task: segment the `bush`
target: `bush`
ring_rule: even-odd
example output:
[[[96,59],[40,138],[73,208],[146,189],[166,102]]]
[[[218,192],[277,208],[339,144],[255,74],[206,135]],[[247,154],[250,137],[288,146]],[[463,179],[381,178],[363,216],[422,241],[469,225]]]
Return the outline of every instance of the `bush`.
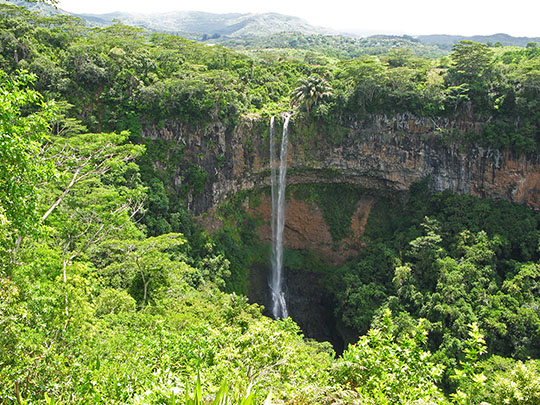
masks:
[[[531,360],[526,362],[517,361],[510,370],[496,373],[494,377],[490,381],[489,385],[490,393],[486,399],[491,403],[498,404],[510,404],[514,405],[533,404],[540,404],[540,362]]]
[[[96,305],[95,316],[102,316],[112,314],[118,314],[124,312],[134,312],[136,308],[136,302],[134,298],[129,295],[126,291],[121,291],[111,288],[107,288],[98,296]]]
[[[355,391],[365,400],[375,400],[375,403],[408,403],[412,401],[430,401],[434,403],[442,402],[443,395],[436,385],[443,372],[442,366],[434,364],[431,360],[431,353],[422,349],[426,342],[426,332],[424,322],[420,321],[412,331],[400,337],[395,336],[393,332],[393,323],[390,310],[386,310],[383,315],[381,327],[372,329],[355,344],[350,346],[343,354],[341,360],[334,366],[334,374],[338,382]]]

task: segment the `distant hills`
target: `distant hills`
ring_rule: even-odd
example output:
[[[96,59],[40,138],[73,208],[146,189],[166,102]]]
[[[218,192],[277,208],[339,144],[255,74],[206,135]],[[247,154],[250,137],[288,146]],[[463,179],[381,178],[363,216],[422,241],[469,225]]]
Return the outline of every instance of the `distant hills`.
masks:
[[[504,46],[517,46],[524,47],[531,42],[540,43],[540,37],[515,37],[502,33],[483,36],[478,35],[474,36],[440,35],[426,35],[418,36],[417,39],[426,44],[432,44],[437,45],[443,48],[450,48],[455,44],[463,40],[467,40],[487,44],[500,44]]]
[[[312,26],[305,21],[297,17],[283,15],[276,13],[252,14],[231,13],[227,14],[220,14],[192,11],[173,12],[152,14],[135,14],[119,12],[99,15],[82,14],[78,16],[92,24],[103,26],[109,25],[118,20],[127,25],[132,25],[142,27],[152,31],[171,33],[187,33],[191,37],[196,36],[202,39],[225,36],[233,38],[271,35],[282,32],[298,32],[305,34],[335,35],[336,31],[325,28]]]
[[[7,0],[10,3],[47,14],[70,14],[79,17],[91,25],[103,27],[114,24],[116,20],[128,25],[142,27],[151,31],[173,34],[180,34],[190,39],[205,40],[211,38],[218,38],[223,36],[234,38],[264,36],[285,32],[297,32],[307,35],[337,35],[337,31],[327,28],[313,26],[301,18],[274,13],[255,14],[251,13],[235,13],[219,14],[195,11],[185,11],[145,14],[118,12],[103,14],[75,14],[40,3],[34,3],[16,0]]]
[[[73,14],[41,2],[31,2],[15,0],[0,0],[0,3],[11,4],[18,6],[26,7],[29,10],[40,13],[44,15],[54,15],[58,14],[67,15],[73,15]]]
[[[356,49],[362,42],[351,35],[326,28],[313,26],[301,18],[274,13],[254,14],[232,13],[224,14],[190,11],[144,14],[117,12],[105,14],[75,14],[43,4],[16,0],[0,0],[46,14],[69,14],[79,17],[92,26],[108,26],[118,21],[124,24],[146,28],[151,31],[178,34],[190,39],[201,41],[210,41],[232,47],[248,48],[255,47],[265,48],[273,46],[288,48],[295,48],[309,49],[310,43],[316,42],[320,48],[331,46],[336,42],[343,52],[353,55],[357,53]],[[437,49],[448,51],[456,43],[462,40],[469,40],[487,44],[524,47],[530,42],[540,43],[540,37],[514,37],[503,33],[486,36],[428,35],[422,35],[414,38],[410,36],[389,36],[379,35],[361,39],[370,42],[361,46],[376,47],[380,45],[384,48],[388,47],[387,42],[391,43],[390,48],[399,47],[408,47],[417,48],[416,53],[438,54]],[[339,36],[339,37],[327,43],[316,40],[314,36]],[[426,46],[427,50],[420,49],[422,44]],[[295,38],[294,33],[301,34]]]

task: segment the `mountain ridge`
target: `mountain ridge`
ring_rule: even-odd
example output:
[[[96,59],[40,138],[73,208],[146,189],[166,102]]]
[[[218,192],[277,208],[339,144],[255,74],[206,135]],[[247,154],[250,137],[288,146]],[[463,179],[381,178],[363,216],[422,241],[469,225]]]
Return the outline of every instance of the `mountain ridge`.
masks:
[[[282,33],[297,32],[306,35],[316,35],[331,36],[338,35],[351,38],[359,38],[360,36],[327,28],[312,25],[302,18],[273,12],[267,13],[214,13],[198,11],[180,11],[156,13],[130,13],[118,11],[104,14],[80,13],[73,13],[42,3],[35,3],[19,0],[0,0],[0,2],[22,6],[30,10],[46,14],[69,14],[80,18],[91,25],[102,27],[111,25],[118,21],[125,24],[144,28],[154,32],[161,32],[171,34],[179,34],[189,39],[204,40],[225,37],[233,39],[243,38],[264,37]],[[518,46],[525,47],[528,43],[533,42],[540,44],[540,37],[516,37],[503,33],[497,33],[490,35],[479,35],[469,36],[442,34],[418,35],[413,37],[425,45],[435,45],[447,50],[460,41],[465,40],[489,44],[495,44],[499,43],[504,46]],[[361,37],[364,38],[378,37],[385,34],[380,34]]]
[[[259,36],[271,35],[275,33],[292,31],[307,34],[334,35],[338,32],[327,28],[313,26],[306,21],[298,17],[285,15],[277,13],[230,13],[222,14],[194,11],[179,11],[172,12],[145,14],[117,12],[106,14],[76,14],[83,19],[91,21],[99,25],[110,25],[116,19],[127,25],[134,25],[146,28],[152,31],[159,31],[169,33],[176,33],[181,32],[185,33],[214,35],[236,37],[252,35]]]

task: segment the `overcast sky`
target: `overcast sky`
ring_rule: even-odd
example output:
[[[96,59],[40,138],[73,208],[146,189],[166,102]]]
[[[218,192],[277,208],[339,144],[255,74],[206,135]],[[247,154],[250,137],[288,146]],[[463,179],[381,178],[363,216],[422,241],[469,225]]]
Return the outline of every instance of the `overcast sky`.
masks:
[[[274,12],[301,17],[314,25],[333,28],[340,31],[353,31],[367,34],[378,33],[407,34],[411,35],[428,34],[437,34],[486,35],[503,32],[515,36],[527,36],[540,37],[540,0],[386,0],[332,0],[328,1],[306,0],[273,0],[269,1],[247,0],[209,0],[187,1],[161,0],[60,0],[60,7],[67,11],[79,13],[103,13],[117,11],[152,13],[171,11],[203,11],[219,13],[233,12],[252,13]]]

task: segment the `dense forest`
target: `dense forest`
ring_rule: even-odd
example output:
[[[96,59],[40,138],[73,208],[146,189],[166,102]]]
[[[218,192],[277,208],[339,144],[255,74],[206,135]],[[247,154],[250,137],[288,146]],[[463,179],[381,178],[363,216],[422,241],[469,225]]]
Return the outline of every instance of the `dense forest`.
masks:
[[[269,249],[253,231],[256,218],[242,210],[244,198],[257,200],[256,191],[232,198],[218,207],[224,226],[214,234],[206,231],[188,209],[189,197],[203,190],[210,174],[195,164],[182,163],[184,145],[141,136],[143,126],[165,127],[173,119],[196,130],[217,122],[232,130],[248,115],[267,125],[270,116],[293,110],[296,128],[338,128],[369,116],[407,113],[417,117],[479,123],[476,131],[440,131],[441,141],[508,151],[516,156],[536,156],[540,151],[540,47],[535,42],[523,47],[490,46],[468,41],[457,43],[448,57],[417,50],[410,41],[374,43],[374,52],[360,52],[342,39],[277,34],[275,46],[238,51],[119,24],[93,29],[72,16],[45,16],[0,3],[0,403],[94,403],[185,404],[478,403],[538,404],[540,393],[540,214],[522,205],[430,191],[424,181],[414,185],[406,202],[380,197],[365,227],[365,250],[342,266],[326,266],[307,252],[286,251],[286,266],[319,271],[335,300],[335,315],[354,338],[341,354],[328,343],[306,339],[292,318],[272,320],[245,297],[246,276],[253,262],[267,260]],[[346,235],[358,190],[348,185],[299,185],[297,192],[321,205],[336,241]],[[175,184],[165,164],[185,167],[180,185]],[[283,41],[298,41],[283,49]]]

